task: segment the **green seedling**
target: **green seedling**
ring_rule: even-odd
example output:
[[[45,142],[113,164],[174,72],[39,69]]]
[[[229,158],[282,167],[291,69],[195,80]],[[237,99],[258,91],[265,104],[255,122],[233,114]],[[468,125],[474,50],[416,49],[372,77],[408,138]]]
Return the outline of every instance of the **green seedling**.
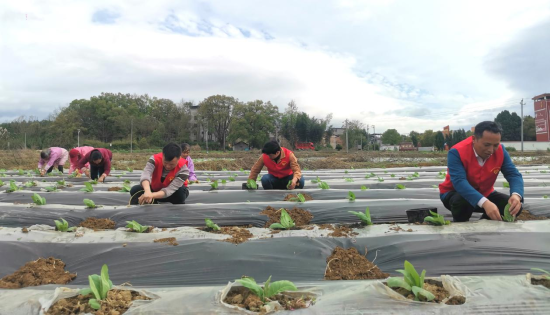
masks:
[[[312,180],[311,179],[311,183],[320,183],[321,181],[318,175],[317,178]]]
[[[218,180],[213,180],[215,181],[212,181],[210,185],[212,190],[218,189]]]
[[[228,169],[226,168],[222,168],[222,171],[228,171]]]
[[[4,182],[0,180],[0,187],[4,186],[6,184]]]
[[[239,171],[244,172],[244,169],[242,168],[239,169],[241,170]]]
[[[86,192],[90,193],[94,191],[94,189],[91,183],[89,182],[85,182],[85,187],[80,189],[80,191]]]
[[[281,211],[280,223],[275,223],[271,224],[269,228],[272,229],[289,229],[295,226],[294,222],[290,216],[283,207],[279,210]]]
[[[57,185],[52,186],[44,187],[44,189],[48,192],[56,192],[60,190],[57,187]]]
[[[24,171],[21,169],[18,170],[18,175],[20,175],[20,176],[24,175]]]
[[[380,182],[384,182],[384,179],[380,177],[378,177],[378,181]]]
[[[424,222],[426,222],[431,223],[431,224],[440,226],[445,225],[450,225],[450,221],[448,220],[444,220],[444,216],[432,211],[430,211],[431,216],[428,216],[424,218]]]
[[[348,174],[350,172],[347,170],[345,170],[345,174]]]
[[[371,218],[369,207],[367,207],[365,211],[365,213],[352,211],[347,211],[357,216],[362,222],[363,224],[367,225],[371,225],[373,224]]]
[[[219,231],[220,229],[220,228],[217,224],[213,223],[213,221],[211,219],[207,218],[206,217],[205,222],[207,227],[210,228],[215,231]]]
[[[37,205],[46,205],[46,200],[45,198],[40,196],[39,194],[35,193],[34,193],[32,197],[33,202]]]
[[[510,186],[508,182],[503,182],[503,187],[506,188],[510,188]]]
[[[267,303],[267,299],[278,294],[282,292],[289,291],[297,291],[296,286],[292,282],[285,280],[278,281],[271,283],[271,275],[264,284],[263,288],[258,285],[254,279],[250,277],[246,277],[235,281],[247,288],[260,298],[263,303]]]
[[[345,178],[345,181],[348,182],[354,182],[353,178]]]
[[[396,189],[406,189],[406,186],[402,184],[397,184],[396,187]]]
[[[389,175],[393,178],[395,177],[395,174],[393,174]]]
[[[290,186],[292,185],[292,180],[289,180],[286,186],[287,191],[289,188],[290,190]]]
[[[363,185],[363,187],[362,185],[360,189],[362,190],[360,191],[365,191],[369,189],[369,188]]]
[[[228,179],[228,180],[233,182],[234,180],[235,182],[235,177],[234,176],[230,176]]]
[[[127,173],[128,172],[124,171],[123,170],[122,175],[126,175]]]
[[[89,183],[93,185],[97,185],[98,184],[98,180],[96,178],[95,180],[91,180]]]
[[[510,204],[507,204],[504,210],[504,215],[502,217],[503,221],[508,222],[513,222],[515,221],[515,217],[510,214],[509,210],[511,206]]]
[[[126,221],[127,224],[126,227],[131,229],[135,232],[140,233],[142,233],[148,230],[149,228],[149,226],[144,226],[140,224],[134,220],[130,221]]]
[[[37,183],[33,181],[28,181],[30,182],[26,182],[24,185],[25,187],[30,188],[38,185],[37,184]]]
[[[85,295],[92,294],[94,298],[89,300],[89,305],[94,309],[98,310],[102,307],[99,301],[106,299],[108,291],[113,287],[113,282],[109,279],[108,268],[106,264],[104,264],[101,270],[101,276],[96,274],[88,276],[90,288],[84,289],[79,292],[81,295]]]
[[[57,181],[57,185],[62,186],[66,186],[66,181],[64,180],[60,180],[62,181]]]
[[[123,180],[125,181],[122,183],[127,184],[129,185],[131,183],[130,180],[126,179],[127,180]]]
[[[303,194],[299,193],[298,193],[296,197],[290,198],[289,201],[294,202],[298,202],[302,203],[307,201],[306,200]]]
[[[389,171],[384,171],[384,174],[387,174],[388,172]]]
[[[127,170],[129,172],[133,172],[133,168],[128,167]]]
[[[420,177],[419,173],[417,172],[415,172],[412,176],[416,178]]]
[[[354,193],[351,191],[349,191],[348,194],[348,200],[351,201],[355,201],[356,197]]]
[[[247,188],[250,189],[257,189],[258,186],[257,185],[256,181],[255,181],[252,179],[248,179],[247,182]]]
[[[436,189],[440,187],[437,185],[432,185],[432,188],[436,188]]]
[[[90,199],[83,199],[84,206],[85,204],[86,206],[86,207],[91,209],[96,208],[97,208],[97,205]]]
[[[318,185],[319,188],[324,189],[330,189],[329,185],[325,182],[321,181]]]
[[[69,229],[69,225],[67,221],[60,217],[61,221],[57,220],[54,220],[55,226],[56,226],[56,230],[62,232],[72,232],[77,227],[70,227]]]
[[[415,301],[419,301],[419,297],[422,296],[428,301],[431,301],[435,299],[435,296],[430,292],[424,289],[423,289],[426,270],[422,271],[421,275],[418,274],[413,265],[409,262],[405,260],[404,266],[404,270],[395,270],[398,272],[403,274],[405,278],[398,278],[392,277],[388,278],[387,283],[388,286],[393,288],[395,287],[399,287],[412,292],[415,296]]]
[[[227,182],[227,180],[223,179],[222,178],[221,183],[225,185]]]
[[[75,170],[74,172],[67,176],[70,178],[74,178],[79,174],[78,171]]]
[[[530,269],[534,271],[538,271],[542,273],[543,273],[542,277],[548,280],[550,280],[550,272],[547,271],[543,269],[539,268],[532,268]]]
[[[116,177],[120,179],[122,176],[123,175],[116,175]]]
[[[129,192],[131,191],[131,187],[129,185],[125,184],[123,184],[121,190],[120,188],[119,192],[123,192],[124,193]]]
[[[539,172],[541,173],[547,173],[547,171],[545,170],[541,171]]]
[[[447,172],[441,171],[440,171],[437,177],[440,179],[445,179],[447,174],[445,173]]]
[[[548,195],[543,195],[544,200],[545,199],[548,199]]]
[[[15,181],[11,180],[10,183],[10,188],[7,190],[5,191],[8,193],[14,192],[21,189],[21,188],[18,187],[15,183]]]

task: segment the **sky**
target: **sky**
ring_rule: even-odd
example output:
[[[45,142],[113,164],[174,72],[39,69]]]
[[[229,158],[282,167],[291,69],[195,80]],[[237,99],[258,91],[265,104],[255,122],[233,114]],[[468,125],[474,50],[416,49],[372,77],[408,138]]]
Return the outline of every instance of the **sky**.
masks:
[[[88,99],[103,92],[140,94],[198,103],[210,95],[221,94],[232,96],[244,102],[258,99],[271,102],[283,111],[292,99],[299,109],[321,119],[333,112],[333,125],[338,128],[345,119],[358,119],[378,134],[392,127],[402,133],[431,129],[440,130],[448,124],[453,129],[468,128],[484,120],[492,120],[501,110],[520,111],[520,99],[525,101],[524,114],[533,115],[533,96],[550,92],[550,0],[500,1],[347,0],[181,1],[39,1],[0,1],[0,122],[10,121],[22,115],[43,119],[75,99]]]

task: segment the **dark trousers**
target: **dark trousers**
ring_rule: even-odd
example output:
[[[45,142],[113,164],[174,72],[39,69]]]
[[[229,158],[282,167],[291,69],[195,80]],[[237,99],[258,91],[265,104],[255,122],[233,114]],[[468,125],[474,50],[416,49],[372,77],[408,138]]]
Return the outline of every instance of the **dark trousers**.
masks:
[[[170,196],[166,198],[155,200],[155,202],[166,202],[174,204],[185,204],[185,200],[189,195],[189,191],[187,187],[182,186],[177,190]],[[138,205],[138,198],[144,193],[142,185],[136,185],[131,188],[130,195],[133,196],[130,202],[130,204]]]
[[[278,178],[270,174],[266,174],[262,176],[261,180],[262,186],[264,190],[275,189],[281,189],[279,190],[287,189],[287,183],[293,179],[293,175],[290,175],[286,177],[282,178]],[[303,175],[296,185],[296,188],[300,189],[304,188],[305,182],[305,180]]]
[[[99,166],[93,165],[91,162],[90,165],[90,176],[92,180],[95,180],[99,178],[104,172],[104,167],[103,165]]]
[[[58,169],[62,174],[63,172],[63,167],[62,165],[58,165]],[[51,166],[47,171],[47,173],[51,173],[53,170],[54,166]]]
[[[482,219],[490,219],[486,214],[484,209],[477,206],[473,206],[456,191],[451,191],[444,197],[443,203],[446,208],[451,211],[453,218],[453,222],[467,222],[471,217],[473,212],[483,213]],[[508,203],[510,196],[505,194],[495,191],[489,195],[487,199],[495,204],[498,208],[502,217],[504,214],[504,209]],[[516,216],[517,216],[521,213],[522,209],[520,210]]]

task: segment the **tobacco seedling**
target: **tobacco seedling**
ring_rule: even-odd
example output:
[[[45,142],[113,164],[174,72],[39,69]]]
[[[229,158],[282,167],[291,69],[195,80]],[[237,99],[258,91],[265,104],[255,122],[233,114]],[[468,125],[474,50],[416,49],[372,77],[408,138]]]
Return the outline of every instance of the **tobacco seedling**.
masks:
[[[369,188],[365,186],[361,186],[361,191],[365,191],[369,189]]]
[[[515,217],[510,214],[509,210],[511,206],[510,204],[507,204],[504,210],[504,215],[502,217],[503,221],[508,222],[513,222],[515,221]]]
[[[94,189],[91,183],[89,182],[85,182],[85,187],[80,189],[80,191],[86,192],[90,193],[94,191]]]
[[[48,192],[56,192],[60,190],[57,187],[57,185],[52,186],[44,187],[44,189]]]
[[[432,211],[430,211],[431,216],[428,216],[424,218],[424,222],[427,222],[436,225],[440,226],[445,225],[450,225],[450,221],[448,220],[444,220],[444,216]]]
[[[345,181],[348,182],[354,182],[353,178],[345,178]]]
[[[31,181],[27,182],[24,185],[25,187],[30,188],[38,185],[35,183],[37,182]]]
[[[79,175],[78,171],[75,170],[74,172],[67,176],[70,178],[74,178],[77,177],[78,173]]]
[[[15,183],[15,181],[11,180],[10,183],[10,188],[7,190],[5,191],[8,193],[14,192],[21,189],[21,188],[18,187]]]
[[[447,174],[445,173],[447,172],[440,171],[437,177],[440,179],[445,179]]]
[[[90,199],[83,199],[83,203],[88,207],[86,208],[94,209],[92,208],[97,208],[97,205]]]
[[[46,200],[45,198],[40,196],[39,194],[35,193],[34,193],[32,197],[33,202],[37,205],[46,205]]]
[[[103,264],[101,271],[101,276],[95,274],[88,277],[90,285],[90,288],[84,289],[79,292],[82,296],[83,295],[93,294],[94,298],[89,300],[89,304],[92,308],[97,310],[101,308],[99,301],[106,299],[108,291],[113,287],[113,282],[109,279],[108,268],[106,264]]]
[[[148,228],[149,230],[149,226],[144,226],[140,224],[134,220],[130,221],[126,221],[127,224],[126,227],[131,229],[135,232],[140,233],[146,232]]]
[[[269,228],[272,229],[287,229],[291,228],[295,226],[294,222],[290,216],[283,207],[279,210],[281,211],[280,223],[275,223],[271,224]]]
[[[545,199],[548,199],[548,195],[543,195],[544,200]]]
[[[213,223],[213,221],[211,219],[207,218],[206,217],[205,222],[207,227],[210,228],[215,231],[219,231],[220,229],[220,228],[217,224]]]
[[[20,176],[24,175],[24,171],[21,169],[18,170],[18,175],[20,175]]]
[[[345,170],[345,174],[348,174],[350,172],[347,170]]]
[[[547,271],[543,269],[539,268],[531,268],[531,270],[536,271],[542,272],[543,273],[542,277],[548,280],[550,280],[550,272]]]
[[[67,221],[60,217],[61,221],[57,220],[54,220],[55,226],[56,226],[56,230],[62,232],[72,232],[77,227],[70,227],[69,229],[69,225]]]
[[[365,213],[352,211],[347,211],[357,216],[365,225],[371,225],[373,224],[371,218],[369,207],[367,207],[365,211]]]
[[[119,192],[124,192],[122,193],[129,192],[131,191],[131,187],[129,185],[125,184],[123,184],[121,190],[120,188]]]
[[[287,191],[289,188],[290,190],[290,186],[292,185],[292,180],[289,180],[286,186]]]
[[[210,185],[212,190],[218,189],[218,180],[213,180],[215,181],[212,181]]]
[[[93,185],[97,185],[98,184],[98,180],[96,178],[95,180],[91,180],[89,183]]]
[[[311,179],[311,183],[320,183],[321,181],[318,175],[317,178],[312,180]]]
[[[62,181],[57,181],[57,185],[62,186],[66,186],[66,181],[64,180],[60,180]]]
[[[395,178],[395,174],[394,174],[389,175],[393,178],[394,176]]]
[[[415,296],[415,301],[419,301],[419,296],[423,296],[427,301],[431,301],[435,299],[435,296],[430,292],[424,289],[423,289],[426,270],[422,271],[421,275],[419,275],[412,264],[406,260],[404,264],[404,270],[395,270],[398,272],[403,274],[405,278],[398,278],[392,277],[388,278],[387,283],[388,286],[393,288],[395,287],[399,287],[412,292]]]
[[[133,172],[133,168],[128,167],[127,170],[129,172]]]
[[[349,191],[348,194],[348,200],[351,201],[355,201],[356,197],[354,193],[351,191]]]
[[[396,187],[396,189],[406,189],[406,186],[402,184],[397,184]]]
[[[222,168],[222,171],[228,171],[227,168]]]
[[[229,181],[235,181],[235,177],[231,176],[227,179],[229,179]]]
[[[6,184],[4,182],[0,180],[0,187],[4,186]]]
[[[380,177],[378,177],[378,181],[380,182],[384,182],[384,179]]]
[[[130,184],[130,180],[126,179],[125,181],[124,179],[124,184],[128,184],[129,185]]]
[[[503,182],[503,187],[506,188],[510,188],[510,186],[508,182]]]
[[[412,176],[416,178],[420,177],[419,173],[417,172],[415,172]]]
[[[330,189],[329,185],[325,182],[321,181],[318,185],[319,188],[324,189]]]
[[[298,290],[292,282],[285,280],[278,281],[271,283],[271,275],[264,284],[263,288],[256,283],[255,278],[247,277],[240,279],[235,280],[242,285],[247,288],[260,298],[263,303],[267,303],[267,299],[278,294],[282,292],[289,291],[296,291]]]
[[[296,197],[290,198],[289,201],[294,202],[298,202],[302,203],[307,201],[306,200],[303,194],[299,193],[298,193]]]
[[[222,179],[221,182],[221,183],[225,185],[227,182],[227,180],[226,179]]]
[[[255,181],[252,179],[248,179],[247,182],[247,188],[250,189],[257,189],[258,186],[257,185],[256,181]]]

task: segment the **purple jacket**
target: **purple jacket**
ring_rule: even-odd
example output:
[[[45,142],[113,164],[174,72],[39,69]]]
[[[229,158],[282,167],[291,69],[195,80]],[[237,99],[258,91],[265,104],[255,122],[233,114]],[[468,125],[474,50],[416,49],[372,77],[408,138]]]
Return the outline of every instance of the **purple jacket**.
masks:
[[[197,179],[194,168],[194,164],[193,161],[189,155],[186,159],[188,163],[187,166],[188,170],[189,168],[189,176],[188,180],[191,181],[196,181]]]
[[[57,147],[51,147],[50,150],[50,154],[49,159],[45,160],[41,158],[40,159],[38,165],[38,169],[42,168],[44,164],[46,164],[45,169],[49,169],[51,167],[55,165],[63,165],[67,162],[69,155],[67,150],[63,148]]]

